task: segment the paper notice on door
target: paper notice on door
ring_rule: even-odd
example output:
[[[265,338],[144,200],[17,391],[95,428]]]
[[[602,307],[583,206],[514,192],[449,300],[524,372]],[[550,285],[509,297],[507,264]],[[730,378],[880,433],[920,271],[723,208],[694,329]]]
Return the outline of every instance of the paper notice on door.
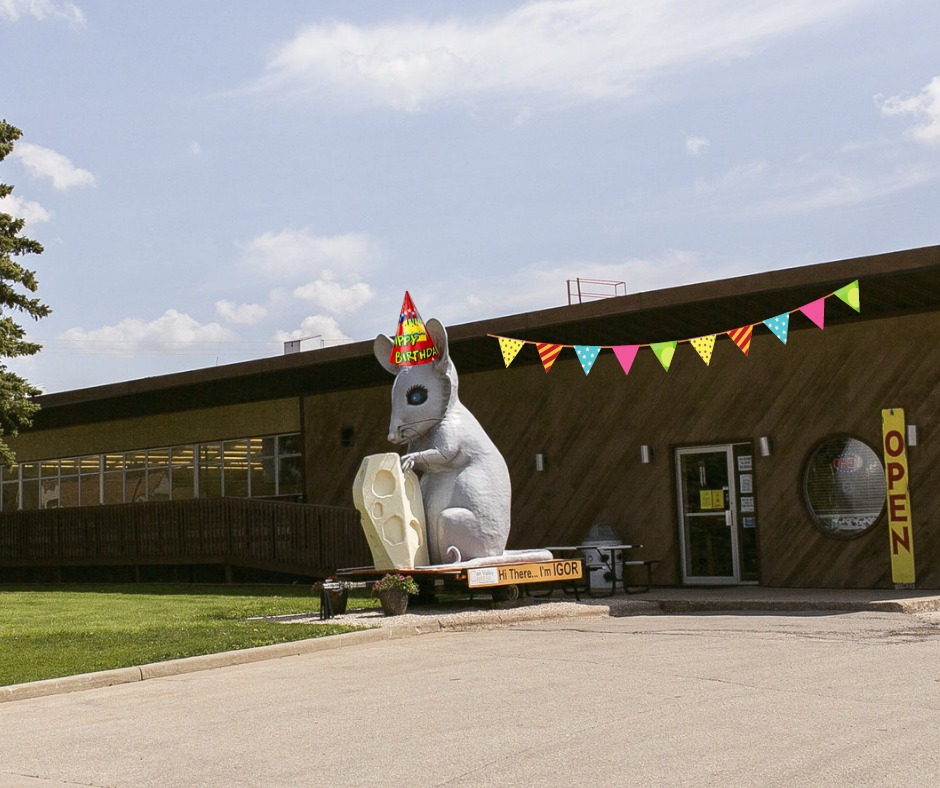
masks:
[[[700,490],[700,509],[704,511],[723,510],[725,506],[724,502],[725,498],[724,494],[724,490]]]

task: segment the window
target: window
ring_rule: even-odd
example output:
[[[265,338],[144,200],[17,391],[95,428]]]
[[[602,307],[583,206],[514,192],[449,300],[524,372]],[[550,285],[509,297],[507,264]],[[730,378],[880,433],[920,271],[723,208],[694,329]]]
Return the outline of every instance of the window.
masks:
[[[803,478],[804,499],[814,523],[827,535],[848,538],[859,536],[873,527],[884,511],[886,492],[884,468],[878,454],[865,442],[850,436],[829,437],[818,445],[809,456],[804,469]]]
[[[34,462],[21,464],[22,492],[22,508],[28,510],[34,510],[39,508],[39,464]]]
[[[228,497],[249,497],[249,442],[245,440],[226,441],[223,445],[224,457],[224,495]]]
[[[195,450],[193,445],[172,446],[171,453],[171,500],[193,499],[196,495],[195,480]]]
[[[59,460],[44,460],[39,464],[40,478],[40,495],[39,508],[45,509],[56,508],[60,507]]]
[[[251,497],[270,497],[276,495],[275,464],[275,440],[272,436],[267,438],[253,438],[249,440],[251,461],[250,472]]]
[[[199,498],[218,497],[223,496],[222,479],[222,443],[207,443],[199,446]]]
[[[2,510],[5,512],[18,510],[20,508],[19,479],[19,467],[10,468],[0,467],[0,474],[2,474],[2,488],[0,488],[0,492],[2,492]]]
[[[303,459],[301,453],[301,442],[299,434],[279,435],[277,441],[278,450],[278,496],[296,496],[303,493]]]
[[[0,507],[2,511],[189,499],[226,496],[260,498],[283,496],[295,498],[303,494],[303,462],[301,437],[299,432],[166,447],[152,448],[23,463],[11,470],[0,469]]]
[[[99,504],[101,500],[101,461],[98,455],[83,456],[79,461],[80,481],[80,505],[86,506]]]
[[[59,461],[59,507],[72,507],[80,505],[79,474],[80,462],[79,458],[66,458]]]
[[[124,503],[124,454],[117,453],[103,455],[103,503],[108,504]]]
[[[125,452],[124,502],[137,502],[146,500],[146,480],[147,454],[146,450]]]
[[[171,490],[170,483],[170,448],[165,448],[149,449],[147,456],[147,500],[154,501],[165,501],[170,499]]]

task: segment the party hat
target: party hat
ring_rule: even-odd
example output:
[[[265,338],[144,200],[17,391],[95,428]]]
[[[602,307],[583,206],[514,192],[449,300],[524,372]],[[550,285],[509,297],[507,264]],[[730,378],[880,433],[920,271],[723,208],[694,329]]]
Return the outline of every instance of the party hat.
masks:
[[[408,291],[406,291],[404,297],[396,333],[390,357],[391,363],[401,366],[414,366],[430,362],[439,357],[439,352],[426,330],[425,324],[416,309]]]

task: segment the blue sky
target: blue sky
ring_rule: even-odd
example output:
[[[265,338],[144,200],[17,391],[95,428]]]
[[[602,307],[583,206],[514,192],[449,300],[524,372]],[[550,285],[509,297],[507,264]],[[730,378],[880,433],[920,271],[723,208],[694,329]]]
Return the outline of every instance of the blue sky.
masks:
[[[0,165],[0,181],[16,186],[0,209],[28,219],[25,233],[44,244],[44,255],[25,258],[54,314],[27,328],[45,350],[8,366],[47,391],[59,391],[280,354],[285,340],[306,336],[304,350],[393,332],[405,288],[423,316],[452,324],[567,304],[567,278],[622,279],[631,292],[940,243],[940,5],[933,0],[602,0],[529,2],[139,2],[0,0],[0,116],[25,132],[13,154]]]

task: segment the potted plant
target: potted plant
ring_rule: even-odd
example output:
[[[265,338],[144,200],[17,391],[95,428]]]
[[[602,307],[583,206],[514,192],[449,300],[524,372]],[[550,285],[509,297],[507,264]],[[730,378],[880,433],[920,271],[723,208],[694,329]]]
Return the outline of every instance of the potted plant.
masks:
[[[325,593],[328,598],[332,615],[345,614],[347,606],[349,589],[348,583],[338,580],[332,576],[313,584],[312,591],[320,596],[322,606]]]
[[[408,595],[415,595],[419,593],[419,588],[411,576],[399,574],[387,574],[374,583],[374,593],[379,597],[384,615],[388,616],[404,614],[408,608]]]

